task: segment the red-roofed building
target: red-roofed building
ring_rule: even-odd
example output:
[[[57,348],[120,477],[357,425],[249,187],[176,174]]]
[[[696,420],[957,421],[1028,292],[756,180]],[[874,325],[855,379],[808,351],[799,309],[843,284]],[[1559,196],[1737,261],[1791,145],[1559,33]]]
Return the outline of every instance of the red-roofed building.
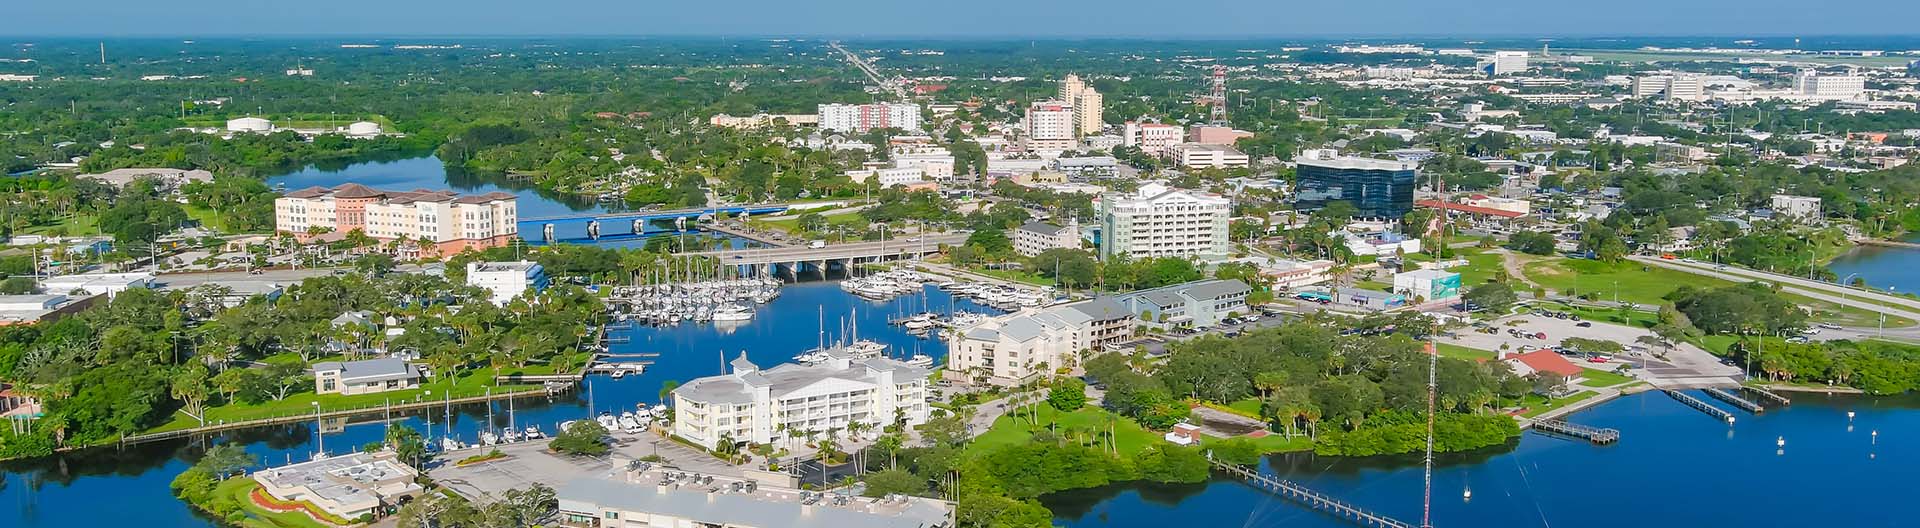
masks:
[[[1584,373],[1584,369],[1550,350],[1538,350],[1509,356],[1504,361],[1513,367],[1516,373],[1523,375],[1527,375],[1538,372],[1555,374],[1570,380],[1580,377]]]
[[[1445,202],[1437,200],[1422,200],[1416,202],[1415,206],[1439,209],[1456,214],[1464,214],[1472,216],[1479,220],[1508,221],[1519,218],[1524,217],[1526,213],[1516,211],[1458,203]]]

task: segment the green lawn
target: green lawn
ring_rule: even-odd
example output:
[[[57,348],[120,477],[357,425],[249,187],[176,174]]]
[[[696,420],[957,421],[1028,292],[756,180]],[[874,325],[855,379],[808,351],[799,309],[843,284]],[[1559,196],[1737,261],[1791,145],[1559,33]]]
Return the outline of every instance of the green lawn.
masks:
[[[1783,292],[1783,296],[1796,303],[1814,310],[1809,319],[1813,322],[1825,322],[1854,327],[1877,327],[1880,323],[1881,312],[1825,301]],[[1887,327],[1898,327],[1913,326],[1917,322],[1906,318],[1888,315],[1885,322]],[[1868,299],[1862,299],[1876,304],[1887,305]]]
[[[1263,437],[1252,439],[1253,443],[1260,448],[1262,452],[1267,454],[1284,452],[1303,451],[1311,450],[1313,446],[1311,438],[1300,435],[1288,438],[1278,433],[1272,433]],[[1201,445],[1203,449],[1222,440],[1207,437],[1202,440]]]
[[[1527,417],[1533,417],[1552,410],[1593,397],[1598,393],[1590,391],[1582,391],[1566,397],[1549,401],[1543,396],[1536,394],[1530,394],[1523,399],[1523,405],[1529,409],[1520,416]]]
[[[1445,343],[1437,343],[1437,351],[1442,357],[1472,361],[1479,361],[1492,360],[1497,356],[1494,352]]]
[[[1164,441],[1160,434],[1145,429],[1131,419],[1115,415],[1103,409],[1090,406],[1068,413],[1062,413],[1048,405],[1038,405],[1039,427],[1044,428],[1049,424],[1056,424],[1056,430],[1063,431],[1073,428],[1106,430],[1111,422],[1119,450],[1124,455],[1129,455],[1147,447]],[[1025,417],[1024,411],[1021,418],[1014,417],[1011,413],[996,420],[990,429],[967,446],[970,453],[983,453],[999,447],[1029,443],[1034,428]]]
[[[1493,280],[1503,268],[1502,262],[1504,257],[1500,254],[1474,248],[1456,249],[1456,254],[1467,261],[1466,266],[1455,266],[1447,270],[1461,274],[1461,287],[1470,287],[1475,285],[1484,284]],[[1516,288],[1526,288],[1525,284],[1516,280],[1511,283]]]
[[[1226,407],[1244,416],[1255,417],[1259,417],[1262,404],[1258,398],[1248,398],[1227,404]]]
[[[1657,313],[1635,310],[1629,311],[1628,315],[1623,318],[1617,309],[1609,309],[1572,305],[1562,302],[1549,301],[1531,305],[1544,309],[1570,313],[1583,320],[1620,324],[1644,328],[1650,328],[1657,324]]]
[[[1612,372],[1589,368],[1584,370],[1583,379],[1578,385],[1590,387],[1610,387],[1627,383],[1633,381],[1633,378]]]
[[[92,214],[76,214],[76,215],[64,218],[59,222],[51,225],[30,227],[23,230],[28,234],[48,234],[59,232],[69,236],[92,235],[100,234],[97,223],[98,217]]]
[[[1353,283],[1353,286],[1362,289],[1389,292],[1393,291],[1394,288],[1392,284],[1375,280],[1364,280]]]
[[[770,220],[757,220],[758,224],[771,229],[778,229],[792,233],[799,230],[798,222],[801,215],[796,215],[789,218]],[[853,211],[827,215],[823,215],[829,225],[848,223],[866,223],[858,211]]]
[[[313,402],[319,402],[319,411],[324,412],[357,409],[377,410],[387,402],[404,402],[422,398],[441,399],[449,397],[456,399],[498,393],[542,390],[543,386],[536,384],[494,386],[487,383],[493,376],[492,369],[476,369],[465,373],[454,380],[437,379],[416,389],[392,391],[372,394],[348,395],[333,394],[315,395],[310,384],[284,399],[253,404],[237,403],[210,408],[206,411],[207,424],[272,418],[313,413],[315,409]],[[198,427],[201,422],[177,411],[170,422],[146,431],[150,433]]]
[[[235,501],[249,517],[237,524],[246,528],[332,528],[329,526],[315,521],[305,513],[297,511],[277,512],[263,508],[253,503],[250,497],[251,492],[261,486],[253,479],[245,477],[235,477],[222,482],[215,489],[214,495]]]
[[[1572,291],[1582,294],[1593,293],[1596,300],[1607,301],[1617,300],[1641,304],[1659,304],[1664,302],[1663,297],[1683,284],[1699,287],[1721,287],[1732,283],[1680,271],[1628,261],[1611,264],[1595,260],[1552,258],[1527,263],[1524,268],[1529,279],[1562,294]]]

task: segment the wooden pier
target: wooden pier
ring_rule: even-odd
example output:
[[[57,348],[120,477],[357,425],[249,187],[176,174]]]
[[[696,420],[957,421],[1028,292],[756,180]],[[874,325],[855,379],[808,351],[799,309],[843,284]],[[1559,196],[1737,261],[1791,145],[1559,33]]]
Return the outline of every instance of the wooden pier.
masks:
[[[1673,389],[1662,389],[1665,393],[1674,399],[1731,425],[1736,421],[1733,414],[1686,394]]]
[[[1742,388],[1751,393],[1759,396],[1763,399],[1771,401],[1779,405],[1783,406],[1791,404],[1791,400],[1783,396],[1763,388],[1750,386],[1743,386]]]
[[[1764,412],[1765,408],[1754,402],[1750,401],[1724,389],[1716,388],[1707,388],[1703,390],[1711,396],[1754,414],[1758,414]]]
[[[1609,428],[1599,428],[1557,420],[1536,420],[1532,425],[1535,430],[1563,435],[1587,440],[1595,444],[1610,444],[1619,440],[1620,435],[1619,431]]]
[[[1243,479],[1254,486],[1302,505],[1334,516],[1361,526],[1392,528],[1413,528],[1414,525],[1362,509],[1296,483],[1260,474],[1256,471],[1237,465],[1212,460],[1214,468]]]

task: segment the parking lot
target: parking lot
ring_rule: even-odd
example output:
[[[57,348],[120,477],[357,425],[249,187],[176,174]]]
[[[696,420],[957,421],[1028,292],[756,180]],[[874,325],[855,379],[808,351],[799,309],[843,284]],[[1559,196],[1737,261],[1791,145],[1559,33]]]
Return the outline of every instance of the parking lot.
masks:
[[[507,489],[522,488],[534,482],[556,485],[584,476],[606,477],[624,469],[629,462],[651,455],[657,455],[666,459],[669,465],[693,472],[726,476],[740,476],[739,467],[725,464],[709,455],[650,433],[637,435],[616,434],[612,452],[602,457],[578,457],[555,454],[547,450],[547,440],[495,446],[509,457],[460,467],[452,462],[468,456],[484,454],[486,449],[470,449],[443,456],[440,465],[429,468],[428,473],[437,481],[468,497],[496,496]]]
[[[1470,328],[1461,329],[1441,338],[1442,342],[1483,350],[1511,353],[1561,345],[1566,338],[1575,337],[1610,341],[1622,344],[1628,351],[1606,363],[1595,363],[1582,359],[1574,359],[1584,367],[1610,370],[1623,363],[1641,370],[1637,375],[1657,385],[1714,381],[1721,382],[1741,374],[1740,368],[1722,364],[1718,358],[1692,344],[1680,343],[1667,350],[1665,360],[1656,357],[1659,348],[1650,349],[1635,342],[1640,337],[1653,335],[1650,330],[1609,323],[1547,317],[1528,314],[1507,316],[1494,320],[1491,324],[1498,332],[1493,334],[1479,333]],[[1508,329],[1515,330],[1528,337],[1512,335]],[[1532,337],[1545,333],[1545,338]]]

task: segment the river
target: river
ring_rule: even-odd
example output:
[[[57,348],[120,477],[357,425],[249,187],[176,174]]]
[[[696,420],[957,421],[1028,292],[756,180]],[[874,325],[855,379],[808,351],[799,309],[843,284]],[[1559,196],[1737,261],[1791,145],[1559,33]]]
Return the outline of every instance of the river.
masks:
[[[1873,288],[1903,293],[1920,292],[1920,257],[1920,249],[1896,247],[1862,245],[1854,248],[1834,259],[1828,266],[1837,278],[1844,280],[1856,274]],[[1908,242],[1920,242],[1920,233],[1914,233],[1899,239]]]

